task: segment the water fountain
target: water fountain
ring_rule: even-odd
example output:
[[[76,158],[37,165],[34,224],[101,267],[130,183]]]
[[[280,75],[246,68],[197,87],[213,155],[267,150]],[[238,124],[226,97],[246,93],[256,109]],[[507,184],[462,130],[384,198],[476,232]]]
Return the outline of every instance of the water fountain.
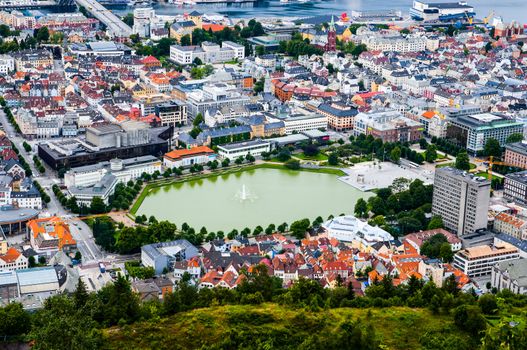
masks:
[[[236,196],[235,194],[235,199],[239,200],[241,202],[251,201],[251,202],[258,198],[248,190],[245,184],[243,184],[241,190],[237,191]]]

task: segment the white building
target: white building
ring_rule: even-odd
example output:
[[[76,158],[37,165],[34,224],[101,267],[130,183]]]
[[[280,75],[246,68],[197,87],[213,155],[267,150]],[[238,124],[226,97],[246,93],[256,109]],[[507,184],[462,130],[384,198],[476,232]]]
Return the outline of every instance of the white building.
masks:
[[[269,152],[271,148],[269,142],[259,139],[238,143],[234,143],[223,145],[218,146],[218,152],[221,158],[227,158],[233,160],[241,156],[245,157],[248,153],[255,157],[260,155],[264,152]]]
[[[403,53],[425,51],[427,42],[426,38],[418,37],[392,37],[372,36],[365,39],[361,42],[367,46],[368,50],[375,51],[388,51],[399,52]]]
[[[174,150],[165,154],[163,160],[164,166],[169,168],[190,167],[195,164],[205,164],[216,159],[216,155],[213,150],[205,146],[199,146],[190,149]]]
[[[293,116],[283,119],[285,126],[285,134],[293,134],[294,132],[298,132],[319,129],[327,129],[328,125],[327,116],[320,114],[311,114],[307,115],[301,115]]]
[[[378,227],[374,226],[370,226],[367,222],[362,221],[351,215],[347,215],[345,216],[339,216],[325,222],[322,226],[326,231],[329,238],[334,238],[346,242],[358,241],[367,246],[369,246],[377,242],[389,241],[394,239],[392,235]]]
[[[493,266],[491,276],[491,282],[492,288],[496,288],[499,292],[506,289],[515,294],[527,294],[527,259],[518,259],[498,263]]]
[[[500,262],[505,261],[518,259],[520,257],[518,249],[509,243],[502,242],[491,245],[482,245],[463,249],[456,253],[454,257],[454,267],[455,267],[463,271],[468,277],[479,277],[489,275],[492,273],[493,266]]]
[[[132,30],[133,34],[137,34],[141,37],[150,37],[151,23],[155,16],[155,11],[150,7],[136,7],[133,12],[134,22]]]
[[[162,163],[159,159],[153,156],[141,156],[143,157],[131,158],[122,160],[120,159],[114,159],[110,161],[101,162],[96,164],[73,168],[66,172],[64,179],[65,184],[67,188],[74,186],[83,187],[92,186],[99,182],[107,173],[111,173],[116,177],[118,181],[123,183],[140,178],[143,173],[152,174],[156,171],[161,172]]]
[[[174,45],[170,47],[170,59],[175,62],[183,65],[192,64],[197,57],[200,60],[204,63],[218,63],[230,61],[235,59],[242,60],[245,58],[245,47],[230,41],[223,41],[221,46],[215,43],[207,42],[202,42],[201,47],[197,46],[188,46]]]
[[[15,62],[14,58],[8,55],[0,55],[0,74],[6,75],[15,70]]]

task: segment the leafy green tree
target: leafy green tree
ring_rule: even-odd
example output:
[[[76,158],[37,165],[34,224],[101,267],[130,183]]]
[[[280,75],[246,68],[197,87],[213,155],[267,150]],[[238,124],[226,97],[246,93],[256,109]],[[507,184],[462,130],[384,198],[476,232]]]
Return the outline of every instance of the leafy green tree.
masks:
[[[334,152],[333,152],[329,154],[328,159],[328,164],[334,166],[338,165],[339,164],[339,160],[338,155]]]
[[[26,334],[30,331],[31,327],[31,319],[29,313],[25,311],[20,303],[14,302],[10,302],[4,307],[0,308],[0,335],[5,336],[11,337],[16,336],[20,336]]]
[[[455,168],[460,170],[464,170],[466,171],[470,170],[470,164],[468,155],[466,151],[462,151],[457,154],[455,164]]]
[[[368,207],[367,203],[363,198],[359,198],[356,203],[354,208],[354,212],[357,216],[362,218],[367,216],[368,211]]]
[[[401,150],[397,145],[390,153],[390,159],[395,163],[399,163],[401,156]]]
[[[39,327],[33,327],[29,337],[34,340],[33,349],[41,350],[48,349],[99,349],[102,345],[102,333],[97,329],[97,324],[84,309],[78,309],[75,304],[74,299],[64,295],[57,295],[49,298],[45,301],[43,309],[38,311],[34,317],[34,321]]]
[[[489,138],[485,144],[484,149],[484,154],[487,156],[492,156],[498,158],[500,158],[502,154],[502,149],[498,140],[494,138]]]
[[[450,244],[448,243],[442,243],[440,247],[439,255],[442,260],[442,261],[450,263],[453,261],[454,255]]]
[[[434,216],[433,216],[429,223],[427,227],[428,230],[438,229],[440,228],[444,228],[444,224],[441,216],[436,215]]]
[[[428,144],[425,154],[425,158],[427,162],[432,163],[436,160],[438,156],[437,151],[437,146],[430,144],[429,146]]]
[[[294,221],[290,226],[290,230],[292,235],[298,239],[302,239],[305,238],[306,231],[310,228],[310,223],[309,219],[301,219],[303,220]]]
[[[283,164],[289,169],[294,170],[299,170],[301,166],[299,161],[295,159],[291,159],[287,161]]]
[[[100,197],[94,197],[91,202],[90,207],[90,212],[93,214],[101,214],[106,212],[107,210],[106,204],[103,201]]]
[[[39,42],[46,42],[49,40],[50,36],[49,30],[48,27],[44,26],[36,30],[36,31],[34,34],[35,39]]]
[[[506,141],[507,145],[508,143],[512,143],[519,142],[523,140],[523,134],[521,133],[513,133],[507,137]]]
[[[386,212],[386,210],[384,202],[381,198],[376,196],[377,197],[372,197],[368,200],[369,204],[369,210],[375,214],[373,215],[384,215]]]
[[[475,305],[462,305],[454,309],[453,315],[454,317],[454,322],[459,328],[468,332],[474,335],[478,335],[480,332],[485,330],[487,323],[486,319],[483,316],[479,307]]]
[[[479,298],[478,303],[483,313],[488,315],[492,315],[497,313],[498,311],[498,305],[496,296],[492,294],[484,294]]]
[[[180,45],[183,46],[190,46],[191,44],[191,38],[189,34],[185,34],[187,35],[183,35],[180,40]]]

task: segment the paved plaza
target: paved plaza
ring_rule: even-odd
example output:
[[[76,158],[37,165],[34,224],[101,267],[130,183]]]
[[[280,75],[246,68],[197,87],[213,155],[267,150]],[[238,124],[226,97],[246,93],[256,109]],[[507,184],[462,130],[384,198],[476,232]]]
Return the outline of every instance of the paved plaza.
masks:
[[[410,164],[401,160],[401,164],[397,165],[390,162],[366,162],[357,164],[354,166],[343,170],[349,175],[338,178],[342,181],[362,191],[369,191],[374,189],[387,187],[391,185],[396,178],[420,179],[426,184],[432,184],[434,174],[432,170]]]

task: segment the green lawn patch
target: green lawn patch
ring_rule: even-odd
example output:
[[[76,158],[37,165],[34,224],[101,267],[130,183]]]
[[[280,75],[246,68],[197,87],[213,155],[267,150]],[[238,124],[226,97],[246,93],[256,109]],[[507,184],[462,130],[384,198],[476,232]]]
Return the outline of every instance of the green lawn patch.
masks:
[[[318,155],[312,156],[308,156],[304,154],[306,153],[300,153],[296,154],[293,154],[293,156],[299,159],[304,160],[323,161],[327,160],[328,158],[325,154],[321,153],[316,154]]]
[[[454,162],[450,162],[450,163],[437,164],[436,167],[436,168],[447,167],[455,167],[455,163]],[[476,164],[472,163],[470,163],[470,170],[472,170],[476,168],[477,166]]]

